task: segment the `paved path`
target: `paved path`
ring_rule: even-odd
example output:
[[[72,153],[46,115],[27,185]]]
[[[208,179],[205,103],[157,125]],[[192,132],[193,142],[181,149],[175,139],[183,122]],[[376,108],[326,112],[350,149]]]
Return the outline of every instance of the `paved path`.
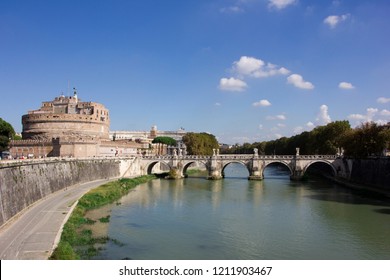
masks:
[[[89,190],[107,182],[111,180],[99,180],[90,182],[67,188],[50,195],[37,202],[31,206],[21,214],[5,225],[0,230],[0,260],[15,260],[19,259],[28,260],[41,260],[48,259],[52,252],[53,248],[59,240],[60,236],[60,230],[72,211],[76,201],[85,193]]]

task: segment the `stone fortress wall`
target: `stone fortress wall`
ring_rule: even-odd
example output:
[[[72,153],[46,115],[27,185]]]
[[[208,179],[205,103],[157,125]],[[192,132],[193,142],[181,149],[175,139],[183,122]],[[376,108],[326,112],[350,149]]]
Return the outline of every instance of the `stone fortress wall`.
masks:
[[[82,102],[78,99],[76,91],[73,97],[60,96],[49,102],[43,102],[41,108],[37,110],[29,111],[28,114],[22,116],[23,131],[22,136],[23,139],[34,139],[39,140],[57,138],[71,138],[95,140],[102,139],[109,139],[109,128],[110,122],[109,115],[109,111],[101,104],[93,102]]]
[[[102,120],[96,116],[72,115],[64,115],[49,113],[43,113],[41,114],[29,114],[22,117],[23,130],[22,135],[24,139],[34,139],[34,136],[42,136],[45,138],[72,137],[71,136],[85,137],[99,139],[109,139],[109,120]]]

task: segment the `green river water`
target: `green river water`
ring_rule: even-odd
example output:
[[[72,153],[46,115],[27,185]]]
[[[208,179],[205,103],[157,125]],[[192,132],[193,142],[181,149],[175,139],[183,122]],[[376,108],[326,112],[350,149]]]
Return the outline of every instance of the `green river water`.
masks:
[[[155,180],[137,187],[117,203],[100,210],[110,213],[110,223],[101,226],[108,236],[116,241],[105,244],[96,259],[179,260],[197,259],[201,260],[216,259],[223,260],[236,259],[240,260],[261,259],[286,259],[290,260],[331,259],[335,260],[344,259],[390,259],[390,200],[365,193],[353,191],[319,178],[312,178],[304,182],[290,181],[287,171],[272,166],[265,170],[265,179],[261,181],[247,181],[247,171],[241,165],[231,164],[225,170],[226,179],[217,181],[206,180],[204,175],[180,180]]]

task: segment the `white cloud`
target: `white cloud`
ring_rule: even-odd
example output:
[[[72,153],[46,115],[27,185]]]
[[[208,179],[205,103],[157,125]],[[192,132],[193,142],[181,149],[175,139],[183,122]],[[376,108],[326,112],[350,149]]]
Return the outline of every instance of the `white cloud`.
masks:
[[[349,119],[354,120],[365,120],[366,118],[366,116],[361,114],[350,114],[348,117]]]
[[[281,128],[286,127],[286,125],[282,123],[278,123],[277,126]]]
[[[290,5],[294,4],[297,1],[295,0],[268,0],[269,4],[268,5],[270,8],[283,9]]]
[[[316,120],[319,125],[325,125],[331,122],[331,119],[328,112],[328,106],[326,105],[321,105],[320,108],[320,112],[319,112],[317,117]]]
[[[230,6],[228,7],[224,7],[220,9],[220,12],[223,13],[240,13],[244,12],[244,9],[238,6]]]
[[[340,82],[339,84],[339,88],[342,89],[348,90],[356,88],[350,83],[346,82]]]
[[[299,126],[295,127],[293,131],[295,133],[293,134],[297,134],[301,133],[306,130],[312,130],[315,126],[315,124],[311,122],[307,122],[305,126]],[[329,117],[329,119],[327,121],[331,119]]]
[[[275,138],[278,139],[284,137],[282,136],[284,135],[280,134],[276,133],[278,134],[274,134]]]
[[[379,119],[380,120],[376,120],[375,123],[377,123],[379,125],[385,125],[389,123],[389,120],[385,120]]]
[[[348,119],[360,122],[369,122],[374,121],[378,123],[388,122],[385,120],[375,120],[375,117],[378,115],[386,117],[390,117],[390,111],[388,110],[383,110],[379,112],[380,111],[376,108],[367,108],[366,110],[366,114],[350,114],[348,117]]]
[[[339,15],[334,15],[328,16],[328,17],[324,19],[324,23],[328,25],[329,25],[329,27],[333,29],[334,28],[340,23],[348,19],[350,15],[348,14],[343,14],[345,15],[337,16]]]
[[[272,116],[267,116],[266,119],[269,120],[286,120],[286,119],[285,115],[281,114],[280,115]]]
[[[372,121],[374,117],[378,112],[379,110],[376,108],[368,108],[367,111],[367,119],[368,121]]]
[[[232,78],[221,78],[220,81],[219,87],[221,90],[230,91],[243,91],[247,88],[247,84],[243,81],[242,80],[231,77]]]
[[[306,81],[305,82],[302,76],[297,74],[292,74],[287,78],[287,82],[290,84],[294,85],[296,87],[303,89],[313,89],[314,87],[315,86],[311,83]]]
[[[242,56],[239,61],[236,61],[232,64],[234,64],[234,69],[235,69],[237,73],[244,75],[254,75],[252,74],[262,68],[265,64],[265,62],[259,59],[254,58],[252,57]]]
[[[273,76],[278,75],[286,75],[290,73],[290,71],[284,67],[280,67],[274,64],[264,62],[263,60],[252,57],[245,56],[241,56],[238,61],[234,61],[231,70],[235,77],[227,78],[223,78],[220,80],[219,87],[221,90],[236,91],[244,91],[248,86],[244,80],[244,78],[248,77],[257,78],[264,78]]]
[[[385,116],[390,116],[390,111],[385,109],[381,111],[380,114],[380,115]]]
[[[264,99],[257,102],[254,102],[252,105],[256,107],[262,107],[271,106],[271,103],[267,100]]]
[[[298,134],[302,132],[303,132],[304,128],[301,126],[297,126],[299,127],[295,127],[293,131],[294,134]]]
[[[306,123],[306,125],[309,129],[310,127],[310,129],[315,127],[314,123],[313,123],[309,121],[310,122]]]
[[[389,103],[390,102],[390,98],[382,97],[381,97],[377,99],[377,102],[379,103],[386,104],[384,103]]]
[[[215,106],[221,106],[221,103],[217,102],[216,101]]]
[[[248,76],[258,78],[264,78],[277,75],[286,75],[290,73],[290,71],[284,67],[280,67],[276,65],[271,63],[267,63],[260,59],[254,58],[255,57],[242,56],[239,61],[235,61],[233,64],[233,71],[237,73],[240,76]]]
[[[263,129],[263,125],[261,124],[260,123],[258,127],[261,131]]]

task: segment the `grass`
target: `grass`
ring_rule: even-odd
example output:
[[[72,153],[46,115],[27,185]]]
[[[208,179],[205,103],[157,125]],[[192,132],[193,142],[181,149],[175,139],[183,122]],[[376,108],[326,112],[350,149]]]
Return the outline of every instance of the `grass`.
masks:
[[[110,217],[110,215],[108,215],[108,216],[100,218],[99,221],[102,223],[109,223]]]
[[[151,175],[128,179],[120,179],[116,181],[110,182],[91,190],[82,197],[73,211],[69,219],[64,226],[60,241],[50,258],[51,259],[71,260],[78,259],[88,259],[98,254],[98,250],[95,245],[99,244],[103,244],[109,241],[110,237],[102,237],[96,238],[92,237],[92,231],[83,229],[83,225],[92,224],[96,222],[90,219],[85,218],[85,214],[89,210],[98,208],[116,201],[126,194],[137,185],[144,183],[156,178],[156,177]],[[99,219],[100,222],[109,222],[110,215]]]

